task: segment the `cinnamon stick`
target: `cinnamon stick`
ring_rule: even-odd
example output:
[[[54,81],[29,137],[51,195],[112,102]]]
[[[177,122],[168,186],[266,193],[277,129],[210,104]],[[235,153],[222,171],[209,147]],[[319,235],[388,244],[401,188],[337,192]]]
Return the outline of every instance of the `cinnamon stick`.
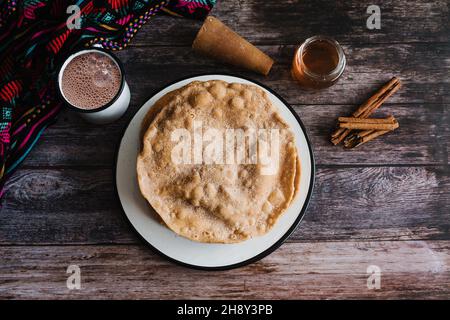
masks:
[[[366,130],[362,131],[359,131],[358,135],[359,137],[363,137],[368,135],[374,132],[376,130]]]
[[[336,130],[336,136],[334,137],[332,137],[331,142],[335,145],[339,144],[342,140],[343,140],[350,134],[352,130],[350,129],[349,129],[340,128]]]
[[[352,123],[358,123],[377,124],[392,124],[395,122],[395,118],[391,115],[391,116],[384,118],[365,118],[345,117],[339,117],[338,120],[339,122]]]
[[[343,144],[344,142],[344,147],[349,148],[353,147],[358,143],[359,139],[372,133],[376,131],[377,130],[365,130],[361,131],[355,131],[350,134],[344,139]]]
[[[389,132],[391,131],[386,131],[380,130],[378,131],[372,131],[371,133],[361,137],[362,136],[358,136],[350,143],[346,143],[343,145],[347,148],[355,148],[361,145]]]
[[[399,79],[394,76],[391,80],[384,85],[371,97],[356,110],[352,115],[357,118],[367,118],[377,109],[393,94],[400,88],[401,84]],[[335,145],[339,144],[343,140],[349,135],[352,130],[345,128],[339,128],[330,136],[332,137],[331,142]]]
[[[362,123],[354,122],[341,122],[339,125],[341,128],[362,130],[385,130],[390,131],[394,130],[399,127],[398,122],[392,123],[366,123],[360,122]]]
[[[353,117],[358,117],[367,118],[377,109],[393,94],[400,88],[401,84],[399,79],[394,76],[391,80],[384,85],[372,96],[353,113]]]

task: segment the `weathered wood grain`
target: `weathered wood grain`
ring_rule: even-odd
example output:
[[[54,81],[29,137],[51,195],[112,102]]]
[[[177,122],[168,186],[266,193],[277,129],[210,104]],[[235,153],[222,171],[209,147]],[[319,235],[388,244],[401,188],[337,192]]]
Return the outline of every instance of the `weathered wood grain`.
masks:
[[[449,240],[450,214],[450,167],[380,167],[358,168],[318,168],[316,185],[310,206],[300,226],[291,237],[289,241],[354,240],[399,240],[422,239]],[[123,244],[139,242],[123,216],[119,202],[115,195],[113,176],[109,169],[34,169],[18,171],[8,184],[3,207],[0,212],[0,245],[21,244],[95,244],[110,243]]]
[[[330,134],[336,123],[336,117],[342,115],[350,115],[355,110],[355,106],[319,106],[315,105],[295,106],[296,111],[304,123],[310,136],[316,159],[317,165],[411,165],[448,164],[448,148],[446,144],[450,139],[449,123],[447,119],[450,109],[445,105],[394,105],[386,103],[373,116],[381,117],[393,114],[398,119],[400,127],[395,131],[352,150],[343,149],[342,145],[334,146],[330,144]]]
[[[0,299],[23,298],[43,299],[47,298],[94,299],[147,298],[151,299],[242,298],[260,299],[339,298],[446,298],[450,293],[450,242],[444,241],[350,242],[293,243],[285,244],[275,252],[257,263],[241,268],[229,271],[211,272],[192,270],[172,264],[141,246],[81,246],[59,247],[0,247],[0,254],[3,258],[0,267]],[[66,286],[66,269],[71,263],[81,267],[81,290],[69,290]],[[367,267],[374,264],[381,269],[381,289],[369,290],[367,286]]]
[[[283,97],[295,105],[297,110],[311,133],[319,164],[360,164],[365,163],[398,164],[444,164],[448,162],[447,142],[450,137],[448,129],[448,104],[450,100],[449,80],[450,64],[444,62],[450,51],[449,45],[408,44],[410,45],[370,46],[364,45],[348,48],[349,65],[343,79],[333,87],[324,91],[312,93],[300,90],[289,74],[289,63],[293,47],[269,47],[281,60],[268,78],[245,73],[249,77],[259,80],[273,88]],[[113,164],[115,150],[126,122],[156,89],[184,75],[202,72],[237,71],[232,68],[192,55],[189,48],[165,48],[132,48],[119,54],[127,68],[127,78],[132,90],[132,102],[130,109],[121,121],[111,125],[99,127],[92,126],[67,113],[62,114],[58,123],[46,131],[38,145],[26,159],[25,165],[40,166],[92,165],[109,166]],[[394,133],[377,140],[355,151],[347,152],[328,143],[328,136],[338,115],[349,113],[392,75],[399,75],[404,83],[403,88],[388,101],[396,105],[382,108],[383,112],[396,114],[402,127]]]
[[[305,222],[295,233],[294,239],[307,240],[317,230],[321,230],[321,239],[332,239],[337,238],[342,240],[351,239],[357,234],[361,235],[366,239],[391,239],[402,240],[414,238],[420,234],[426,238],[431,239],[435,238],[448,239],[450,210],[445,209],[450,207],[450,167],[441,168],[405,167],[396,168],[382,167],[365,168],[319,169],[316,178],[317,184]],[[350,221],[354,221],[355,225],[350,226]]]
[[[195,55],[189,47],[202,22],[158,15],[138,33],[129,49],[118,53],[126,69],[126,76],[132,92],[132,103],[125,117],[113,125],[97,127],[88,124],[65,110],[57,123],[46,131],[39,143],[9,182],[0,212],[0,298],[168,298],[448,298],[450,294],[450,113],[450,55],[449,2],[442,0],[382,1],[381,6],[381,30],[366,30],[367,6],[373,1],[299,1],[221,0],[212,13],[274,58],[276,63],[267,78]],[[309,131],[318,164],[316,187],[306,217],[285,245],[262,261],[240,269],[223,272],[200,272],[177,266],[160,257],[143,245],[126,222],[114,190],[113,171],[115,151],[126,123],[155,90],[178,78],[202,72],[227,72],[239,74],[259,81],[274,89],[294,107]],[[402,79],[404,86],[380,111],[379,115],[394,114],[400,122],[400,129],[355,150],[347,151],[329,144],[328,137],[337,116],[348,114],[384,82],[394,75]],[[288,72],[295,47],[306,38],[316,34],[330,35],[343,44],[348,64],[344,75],[335,86],[321,92],[305,92],[299,89]],[[79,264],[82,269],[82,291],[69,291],[66,287],[66,269],[69,264]],[[376,264],[382,271],[381,290],[368,290],[366,268]]]
[[[394,43],[417,42],[447,42],[450,38],[448,28],[450,16],[448,2],[439,0],[429,1],[414,0],[410,1],[398,1],[392,0],[375,3],[369,0],[331,1],[324,0],[316,1],[267,1],[263,2],[256,0],[220,0],[211,13],[218,17],[228,25],[250,41],[256,44],[296,44],[313,35],[322,34],[330,35],[343,43]],[[201,25],[200,21],[173,18],[165,16],[156,16],[137,35],[131,45],[138,46],[170,45],[168,46],[190,45]],[[366,12],[368,5],[379,4],[381,11],[381,30],[367,30],[366,25],[366,19],[370,16]]]
[[[444,149],[447,154],[447,160],[450,165],[450,109],[448,105],[446,108],[447,111],[443,114],[443,117],[442,122],[445,124],[443,129],[442,132],[443,136],[448,137],[443,141],[446,141],[446,145],[445,149]]]
[[[447,116],[450,111],[445,105],[418,105],[386,104],[375,115],[382,116],[393,113],[399,121],[401,127],[394,132],[377,139],[354,150],[346,150],[341,146],[333,146],[329,141],[330,133],[336,124],[337,116],[350,114],[357,107],[353,105],[294,105],[295,110],[299,114],[309,133],[315,153],[317,165],[371,165],[375,164],[396,165],[402,164],[427,165],[440,165],[448,163],[448,148],[447,144],[450,139]],[[73,113],[63,111],[58,122],[46,130],[37,145],[28,156],[23,165],[27,167],[52,166],[85,166],[89,167],[102,166],[110,167],[114,165],[116,149],[123,133],[126,124],[139,106],[134,103],[122,121],[106,126],[98,126],[90,125]]]
[[[431,44],[415,43],[413,44],[345,45],[344,49],[347,57],[347,67],[341,79],[334,86],[318,92],[301,90],[291,76],[290,68],[295,47],[282,45],[278,46],[260,46],[276,61],[268,77],[263,76],[220,63],[193,53],[190,47],[172,47],[132,48],[119,53],[119,57],[125,65],[126,74],[132,93],[138,101],[142,102],[156,90],[169,83],[180,78],[200,73],[226,72],[239,74],[259,81],[269,86],[292,104],[356,104],[360,103],[379,87],[393,76],[399,77],[403,83],[403,88],[390,98],[389,102],[406,104],[417,103],[450,103],[450,81],[449,77],[450,69],[450,44]]]

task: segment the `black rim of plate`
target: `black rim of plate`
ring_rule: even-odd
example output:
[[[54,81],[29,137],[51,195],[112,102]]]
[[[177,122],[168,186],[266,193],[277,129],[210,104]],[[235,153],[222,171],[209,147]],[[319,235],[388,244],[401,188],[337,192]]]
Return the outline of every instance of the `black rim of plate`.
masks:
[[[227,73],[204,73],[186,76],[180,79],[175,80],[154,91],[150,96],[132,116],[125,127],[121,136],[119,144],[116,150],[114,172],[114,176],[115,190],[122,209],[123,214],[127,222],[142,241],[155,252],[161,256],[179,265],[193,269],[214,271],[223,270],[227,270],[241,267],[255,262],[265,257],[280,247],[295,230],[302,220],[308,207],[312,194],[315,182],[315,165],[314,156],[310,140],[308,136],[306,128],[292,107],[278,94],[274,90],[255,80],[235,74]],[[262,252],[246,260],[236,263],[228,265],[210,267],[191,264],[177,260],[177,259],[169,256],[155,247],[142,236],[136,229],[126,214],[119,196],[117,185],[117,168],[119,152],[125,133],[133,119],[145,103],[161,91],[168,87],[181,81],[186,80],[202,76],[229,76],[243,79],[260,86],[274,95],[284,104],[293,115],[299,124],[302,130],[306,140],[310,155],[311,167],[311,176],[309,184],[309,189],[303,206],[296,219],[286,233],[268,248]]]

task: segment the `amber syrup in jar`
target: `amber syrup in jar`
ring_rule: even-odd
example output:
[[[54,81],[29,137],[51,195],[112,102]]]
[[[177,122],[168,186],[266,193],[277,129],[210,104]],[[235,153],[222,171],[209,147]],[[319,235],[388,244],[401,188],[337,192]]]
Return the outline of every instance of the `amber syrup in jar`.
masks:
[[[328,87],[334,84],[342,74],[346,65],[345,55],[341,47],[338,42],[330,38],[323,36],[315,36],[308,39],[296,50],[293,61],[291,70],[293,78],[305,89],[320,89]]]

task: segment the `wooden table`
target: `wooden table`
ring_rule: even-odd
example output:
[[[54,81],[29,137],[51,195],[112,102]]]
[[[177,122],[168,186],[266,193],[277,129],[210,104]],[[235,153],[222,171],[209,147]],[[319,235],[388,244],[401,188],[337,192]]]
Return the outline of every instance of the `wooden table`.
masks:
[[[450,77],[449,4],[447,0],[421,1],[415,0],[383,1],[381,7],[381,30],[366,29],[367,8],[373,1],[294,1],[221,0],[213,11],[215,15],[274,58],[276,62],[269,76],[265,77],[224,65],[194,54],[189,46],[202,22],[163,16],[156,16],[139,32],[130,48],[118,54],[125,67],[132,94],[132,103],[125,117],[112,125],[95,127],[84,122],[76,115],[63,111],[57,123],[46,131],[37,145],[8,183],[0,218],[0,298],[286,298],[450,298],[450,292]],[[155,254],[138,239],[125,220],[115,191],[113,178],[115,153],[124,128],[134,113],[156,89],[178,78],[201,72],[232,72],[255,79],[273,88],[293,106],[307,127],[313,144],[317,167],[316,184],[311,203],[304,220],[287,242],[273,253],[259,262],[234,270],[219,272],[208,272],[188,269],[174,264]],[[401,129],[351,151],[329,144],[330,131],[339,115],[349,114],[375,90],[394,75],[400,77],[404,85],[378,112],[380,116],[392,113],[399,119]],[[289,69],[295,46],[306,38],[316,34],[330,35],[342,44],[347,56],[348,65],[342,79],[332,88],[314,93],[302,92],[291,79]],[[68,290],[66,269],[71,263],[81,267],[81,290]],[[371,264],[381,268],[381,289],[367,289],[367,269]]]

